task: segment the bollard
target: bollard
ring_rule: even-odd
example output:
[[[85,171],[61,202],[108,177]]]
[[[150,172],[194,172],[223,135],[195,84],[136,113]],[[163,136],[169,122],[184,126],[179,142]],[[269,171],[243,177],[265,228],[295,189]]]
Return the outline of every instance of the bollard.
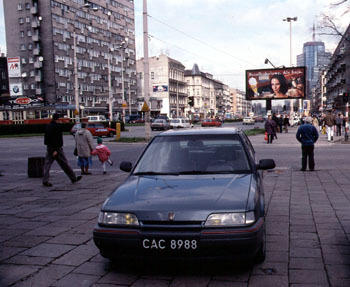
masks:
[[[116,126],[116,141],[119,141],[120,139],[121,127],[120,123],[117,123]]]

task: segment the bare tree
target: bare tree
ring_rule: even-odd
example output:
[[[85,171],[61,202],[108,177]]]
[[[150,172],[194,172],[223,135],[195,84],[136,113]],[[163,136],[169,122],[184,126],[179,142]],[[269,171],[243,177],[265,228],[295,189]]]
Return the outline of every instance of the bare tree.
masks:
[[[339,37],[343,37],[344,33],[343,29],[337,22],[337,18],[339,18],[339,14],[337,15],[333,15],[330,13],[322,13],[320,16],[317,27],[319,36],[320,35],[325,35]],[[330,10],[337,8],[341,8],[342,10],[340,16],[341,17],[348,17],[348,14],[350,14],[350,7],[348,4],[350,1],[348,0],[341,0],[330,4]],[[350,39],[345,39],[348,40]]]

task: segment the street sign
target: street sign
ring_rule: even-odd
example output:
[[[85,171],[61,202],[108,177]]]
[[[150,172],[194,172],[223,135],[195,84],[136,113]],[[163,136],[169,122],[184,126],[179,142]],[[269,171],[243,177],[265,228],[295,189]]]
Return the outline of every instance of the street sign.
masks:
[[[126,101],[123,101],[122,106],[123,108],[127,108],[127,104]]]
[[[21,77],[20,59],[20,57],[11,57],[7,59],[8,65],[8,74],[9,78],[20,77]]]
[[[32,100],[30,98],[26,97],[19,97],[21,98],[17,98],[15,101],[16,104],[26,105],[30,103],[31,103]]]
[[[143,112],[149,112],[150,111],[149,107],[146,102],[145,100],[141,110]]]

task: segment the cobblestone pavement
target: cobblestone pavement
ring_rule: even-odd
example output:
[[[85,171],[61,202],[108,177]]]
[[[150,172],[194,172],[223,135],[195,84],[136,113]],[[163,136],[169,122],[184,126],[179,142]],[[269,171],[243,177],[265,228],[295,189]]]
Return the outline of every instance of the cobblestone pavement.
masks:
[[[317,170],[313,172],[300,172],[300,146],[295,140],[295,130],[288,134],[281,134],[273,145],[266,145],[259,135],[251,138],[260,158],[274,157],[278,165],[274,171],[265,173],[265,188],[267,208],[267,257],[265,262],[250,268],[234,264],[200,261],[182,261],[160,262],[150,261],[112,264],[100,255],[92,240],[92,232],[101,205],[112,189],[123,181],[127,174],[120,172],[110,173],[103,177],[99,175],[84,176],[83,180],[73,185],[62,172],[55,172],[52,177],[53,188],[43,188],[40,179],[28,178],[22,174],[0,176],[0,225],[2,231],[0,235],[0,286],[134,286],[190,286],[345,286],[350,286],[350,176],[349,157],[350,145],[328,143],[322,136],[317,146]],[[339,154],[338,148],[348,152]],[[285,157],[290,158],[286,163]]]

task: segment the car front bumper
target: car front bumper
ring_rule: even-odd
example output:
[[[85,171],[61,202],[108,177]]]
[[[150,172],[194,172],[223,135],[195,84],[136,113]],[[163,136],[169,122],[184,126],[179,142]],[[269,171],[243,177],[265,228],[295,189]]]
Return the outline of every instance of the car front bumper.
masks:
[[[224,258],[230,257],[251,259],[255,256],[262,244],[265,225],[262,217],[253,225],[248,227],[240,228],[212,229],[203,229],[199,231],[163,231],[135,229],[129,229],[111,228],[96,226],[93,232],[93,238],[96,245],[100,250],[102,256],[109,258],[124,256],[130,257],[149,256],[174,257],[191,257]],[[172,249],[170,245],[178,240],[192,244],[196,244],[195,249],[191,248],[178,248]]]

